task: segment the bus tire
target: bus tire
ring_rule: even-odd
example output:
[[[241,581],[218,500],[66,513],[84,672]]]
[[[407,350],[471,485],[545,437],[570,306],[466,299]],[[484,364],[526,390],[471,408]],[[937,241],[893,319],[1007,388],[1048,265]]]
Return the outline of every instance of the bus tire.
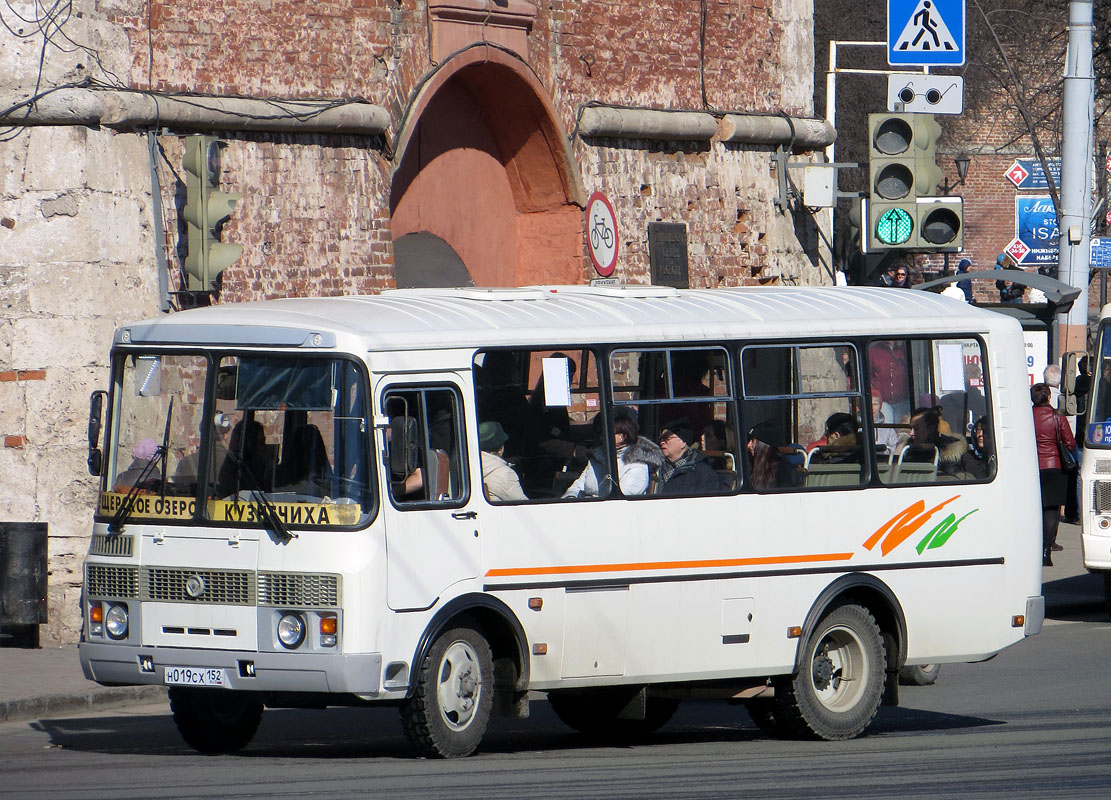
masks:
[[[1111,618],[1111,572],[1103,572],[1104,587],[1105,601],[1107,613]]]
[[[800,668],[797,674],[777,687],[776,714],[790,732],[800,737],[833,740],[854,738],[867,728],[878,711],[884,686],[885,650],[879,628],[870,612],[858,605],[846,604],[834,608],[823,616],[805,643]]]
[[[407,738],[423,756],[435,758],[452,758],[469,756],[477,749],[485,733],[491,714],[493,694],[493,670],[491,649],[483,636],[470,627],[459,627],[447,631],[438,637],[429,649],[419,669],[412,695],[401,707],[401,722]]]
[[[936,683],[940,670],[940,664],[924,664],[926,665],[905,666],[899,670],[899,683],[903,685],[928,686]]]
[[[220,689],[203,689],[183,687],[171,687],[168,692],[173,719],[178,730],[185,742],[200,753],[212,755],[235,753],[245,747],[252,739],[260,723],[264,705],[250,693]]]
[[[645,716],[643,720],[622,718],[618,716],[629,700],[629,694],[618,689],[596,689],[578,692],[549,692],[548,697],[552,710],[562,722],[577,731],[591,737],[629,739],[650,735],[669,721],[678,709],[679,701],[670,698],[648,697],[645,702]]]

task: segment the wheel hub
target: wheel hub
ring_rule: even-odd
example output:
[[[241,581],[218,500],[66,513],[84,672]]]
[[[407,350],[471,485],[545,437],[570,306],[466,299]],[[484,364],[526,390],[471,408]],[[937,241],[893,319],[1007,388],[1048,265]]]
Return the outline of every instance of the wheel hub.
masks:
[[[813,682],[816,689],[823,691],[829,688],[833,682],[834,674],[834,666],[832,661],[826,653],[816,654],[813,663]]]

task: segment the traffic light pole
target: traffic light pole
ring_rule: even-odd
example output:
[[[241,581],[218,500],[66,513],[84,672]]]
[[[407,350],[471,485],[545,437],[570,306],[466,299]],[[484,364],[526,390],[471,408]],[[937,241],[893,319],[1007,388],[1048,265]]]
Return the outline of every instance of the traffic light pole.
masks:
[[[1070,308],[1058,337],[1059,354],[1071,350],[1087,350],[1091,206],[1091,172],[1093,143],[1094,93],[1093,50],[1092,38],[1093,0],[1070,0],[1069,39],[1065,72],[1062,145],[1062,177],[1058,217],[1061,236],[1059,246],[1061,279],[1080,290],[1080,295]]]

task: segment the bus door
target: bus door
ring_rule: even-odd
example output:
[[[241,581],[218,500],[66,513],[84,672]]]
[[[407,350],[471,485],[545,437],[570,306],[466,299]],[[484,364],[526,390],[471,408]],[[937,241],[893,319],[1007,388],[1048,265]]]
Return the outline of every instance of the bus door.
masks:
[[[388,606],[395,610],[419,610],[431,607],[447,587],[478,575],[480,559],[479,521],[468,485],[463,429],[462,384],[455,376],[440,376],[425,382],[406,376],[405,381],[383,381],[378,408],[389,422],[382,435],[383,501],[382,505],[386,530]]]

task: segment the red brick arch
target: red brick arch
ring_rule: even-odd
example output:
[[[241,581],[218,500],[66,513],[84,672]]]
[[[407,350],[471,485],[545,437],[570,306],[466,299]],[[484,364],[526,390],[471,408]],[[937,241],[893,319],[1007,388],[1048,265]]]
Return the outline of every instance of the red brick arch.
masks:
[[[476,286],[509,286],[539,283],[579,283],[584,278],[581,210],[585,200],[578,170],[545,90],[528,67],[514,55],[494,46],[480,45],[467,49],[443,64],[421,90],[407,114],[398,137],[390,203],[392,237],[394,242],[409,233],[428,232],[445,241],[459,255]]]

